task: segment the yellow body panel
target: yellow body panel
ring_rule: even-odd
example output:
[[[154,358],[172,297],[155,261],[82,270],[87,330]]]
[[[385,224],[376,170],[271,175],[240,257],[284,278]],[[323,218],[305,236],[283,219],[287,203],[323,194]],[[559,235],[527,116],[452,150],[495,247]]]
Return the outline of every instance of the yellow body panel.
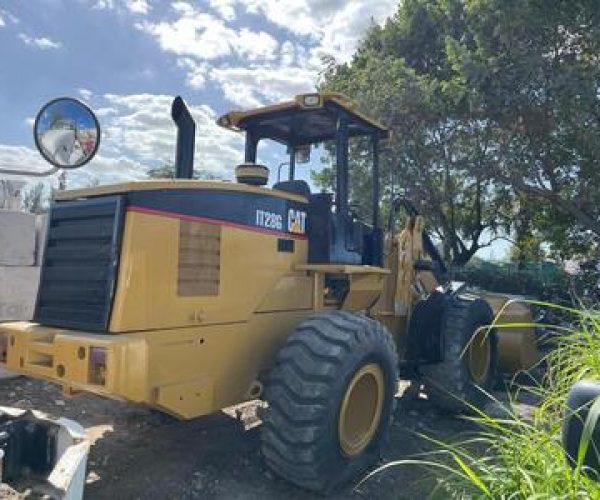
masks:
[[[83,390],[154,406],[181,418],[191,418],[210,413],[251,398],[250,389],[261,371],[269,366],[279,348],[296,325],[311,314],[312,310],[254,314],[248,322],[187,328],[169,329],[120,335],[87,334],[83,332],[68,331],[26,323],[3,324],[0,331],[15,341],[9,352],[7,366],[9,370],[60,382],[69,390]],[[105,385],[92,384],[88,371],[88,355],[90,347],[106,347],[108,356]],[[47,354],[45,367],[37,364],[38,343],[43,344],[43,352]],[[78,356],[81,347],[87,355],[81,360]],[[58,366],[63,366],[65,371],[62,377],[58,373]]]
[[[67,390],[84,390],[154,406],[182,418],[191,418],[212,412],[252,397],[251,389],[261,371],[267,368],[286,338],[300,322],[315,312],[313,291],[320,293],[322,302],[322,275],[318,273],[306,273],[300,277],[284,276],[277,280],[256,311],[244,321],[141,332],[118,335],[94,334],[46,327],[24,322],[4,324],[0,328],[0,333],[8,336],[10,347],[7,364],[9,370],[61,382]],[[93,384],[89,371],[89,352],[91,347],[103,347],[107,349],[106,384]],[[247,287],[240,286],[239,295],[244,289],[256,301],[256,288],[249,282]],[[373,286],[381,288],[381,279],[376,279]],[[40,352],[45,355],[43,364],[39,364]],[[379,273],[362,276],[383,276]],[[278,293],[285,292],[285,299]]]
[[[257,312],[269,312],[304,309],[312,309],[314,302],[313,294],[315,293],[314,276],[294,276],[288,275],[280,278],[259,305]]]
[[[533,326],[532,312],[525,302],[514,301],[504,307],[513,296],[483,292],[482,296],[491,306],[495,315],[501,314],[496,319],[496,324],[500,326],[497,330],[499,359],[501,371],[505,373],[515,373],[520,370],[527,370],[537,365],[541,360],[543,356],[537,347],[536,335]],[[520,325],[507,328],[502,326],[510,324]]]
[[[302,202],[308,201],[304,196],[293,194],[285,191],[223,181],[207,181],[180,179],[171,180],[164,179],[136,181],[86,188],[55,192],[55,199],[60,201],[106,195],[119,194],[134,191],[144,191],[178,189],[199,189],[222,190],[261,194],[280,198]]]
[[[391,272],[387,269],[378,267],[363,265],[327,264],[298,264],[293,268],[300,271],[307,271],[334,274],[346,274],[350,275],[367,274],[373,274],[386,275]]]
[[[395,235],[389,235],[385,243],[385,267],[389,269],[390,274],[384,282],[383,291],[373,309],[372,314],[388,328],[394,338],[398,351],[401,356],[406,352],[406,341],[407,329],[412,311],[416,302],[422,298],[418,290],[422,290],[424,294],[431,292],[439,285],[430,272],[416,272],[415,267],[415,262],[426,257],[424,253],[422,244],[424,223],[423,217],[408,217],[405,226],[401,232]]]
[[[352,311],[370,309],[377,301],[381,294],[386,276],[387,275],[378,272],[374,273],[358,273],[349,275],[349,289],[342,306],[344,310]]]
[[[305,273],[293,270],[295,264],[307,261],[307,240],[296,239],[294,253],[277,252],[277,236],[235,227],[222,226],[220,250],[220,282],[218,295],[202,296],[179,296],[178,291],[180,219],[134,212],[127,212],[121,253],[120,276],[117,286],[109,332],[115,333],[247,321],[254,312],[258,310],[275,288],[290,294],[285,300],[288,309],[306,309],[312,298],[301,296],[308,289]]]

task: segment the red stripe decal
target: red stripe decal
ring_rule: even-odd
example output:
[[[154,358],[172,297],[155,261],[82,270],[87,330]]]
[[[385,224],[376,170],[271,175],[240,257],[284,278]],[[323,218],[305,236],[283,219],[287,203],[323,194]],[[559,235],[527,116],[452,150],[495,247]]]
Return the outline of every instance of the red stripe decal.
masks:
[[[127,209],[128,212],[133,212],[159,216],[184,220],[194,221],[246,230],[260,233],[272,235],[288,239],[292,239],[303,240],[308,239],[306,235],[293,234],[261,227],[248,225],[222,220],[198,216],[194,216],[144,207],[130,205]]]

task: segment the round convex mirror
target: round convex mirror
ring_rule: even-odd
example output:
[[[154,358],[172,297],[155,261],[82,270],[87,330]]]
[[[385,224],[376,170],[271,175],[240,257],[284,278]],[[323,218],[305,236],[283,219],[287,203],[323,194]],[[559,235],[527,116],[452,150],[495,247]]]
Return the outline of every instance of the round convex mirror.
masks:
[[[41,109],[36,118],[34,126],[34,139],[37,147],[43,157],[56,167],[69,169],[78,168],[90,161],[96,153],[100,142],[100,127],[96,117],[89,107],[76,99],[68,98],[59,98],[49,102]]]

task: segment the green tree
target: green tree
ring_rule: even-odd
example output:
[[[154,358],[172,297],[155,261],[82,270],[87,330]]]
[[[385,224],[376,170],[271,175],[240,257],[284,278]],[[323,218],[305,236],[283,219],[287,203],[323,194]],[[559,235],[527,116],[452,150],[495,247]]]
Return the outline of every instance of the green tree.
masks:
[[[492,125],[485,121],[473,120],[463,104],[464,88],[449,79],[452,71],[446,54],[444,30],[455,31],[460,29],[444,17],[445,13],[432,2],[406,0],[383,28],[372,27],[350,64],[330,65],[321,82],[321,89],[341,91],[356,99],[364,109],[377,116],[392,129],[392,138],[382,161],[384,205],[392,194],[401,192],[414,200],[428,220],[430,228],[444,244],[446,256],[455,265],[464,265],[479,250],[504,234],[503,228],[508,224],[511,201],[511,191],[495,185],[489,171]],[[352,195],[361,199],[368,197],[366,188],[370,188],[368,169],[357,170]],[[323,174],[316,177],[317,183],[325,180]]]
[[[149,169],[146,174],[149,178],[156,179],[174,179],[176,174],[174,165],[165,164],[158,167],[154,167]],[[214,174],[207,172],[203,172],[201,173],[195,170],[194,170],[192,179],[200,180],[198,179],[207,180],[218,180],[221,178]]]
[[[527,229],[550,242],[554,252],[563,254],[593,248],[600,236],[600,170],[598,164],[600,113],[598,94],[600,70],[600,34],[596,1],[525,0],[404,0],[383,27],[372,27],[349,64],[328,64],[321,81],[321,89],[344,91],[393,129],[393,137],[384,167],[384,194],[401,189],[420,205],[435,233],[444,241],[447,255],[456,264],[464,264],[482,247],[494,239]],[[353,193],[360,198],[366,197],[365,179]]]
[[[600,19],[597,1],[576,0],[567,2],[556,0],[479,0],[466,3],[465,11],[470,37],[475,43],[465,43],[458,35],[448,40],[455,78],[461,79],[476,98],[479,113],[495,124],[495,158],[493,174],[497,181],[513,187],[539,208],[536,226],[552,245],[555,252],[564,256],[596,248],[600,235],[600,116],[599,86],[600,82]]]

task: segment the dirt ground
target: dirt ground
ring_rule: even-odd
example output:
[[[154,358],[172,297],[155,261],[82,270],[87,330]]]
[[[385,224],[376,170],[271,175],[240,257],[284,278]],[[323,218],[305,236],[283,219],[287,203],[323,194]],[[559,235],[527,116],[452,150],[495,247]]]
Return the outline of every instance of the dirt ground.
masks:
[[[53,416],[70,418],[85,426],[93,444],[89,457],[85,499],[91,499],[247,499],[257,500],[322,498],[295,487],[274,476],[265,468],[259,452],[259,424],[255,416],[256,405],[247,404],[232,410],[187,422],[180,422],[155,411],[123,402],[114,401],[87,394],[67,398],[55,385],[21,377],[0,381],[0,405],[39,409]],[[439,414],[426,399],[404,397],[400,400],[384,456],[384,462],[405,459],[432,448],[427,442],[416,434],[420,433],[450,441],[474,429],[472,424],[464,420]],[[438,481],[424,468],[404,465],[388,468],[358,486],[350,485],[329,498],[411,499],[426,498]]]

